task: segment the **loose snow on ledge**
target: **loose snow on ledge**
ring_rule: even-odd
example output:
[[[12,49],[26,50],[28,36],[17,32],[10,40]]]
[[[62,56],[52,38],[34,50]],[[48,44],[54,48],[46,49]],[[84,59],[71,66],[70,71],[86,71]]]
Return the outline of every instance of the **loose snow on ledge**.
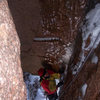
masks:
[[[42,88],[39,88],[37,92],[37,95],[34,100],[48,100],[50,99],[46,98],[46,95],[44,95]]]
[[[98,57],[94,54],[92,58],[92,63],[97,64],[98,60]]]
[[[43,90],[41,86],[40,88],[39,79],[40,79],[39,76],[30,74],[31,73],[25,72],[24,75],[24,80],[26,85],[27,91],[27,100],[46,100],[46,96],[44,94],[44,90]],[[48,99],[47,98],[47,100],[48,100]]]
[[[82,93],[83,98],[84,97],[86,92],[87,86],[86,82],[82,87],[81,89]]]

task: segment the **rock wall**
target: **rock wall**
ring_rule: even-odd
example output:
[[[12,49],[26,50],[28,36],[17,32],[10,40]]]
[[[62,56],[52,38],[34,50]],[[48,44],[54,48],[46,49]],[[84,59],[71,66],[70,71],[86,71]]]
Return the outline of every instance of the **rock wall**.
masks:
[[[100,25],[98,16],[100,9],[100,4],[94,4],[94,8],[93,6],[87,14],[84,21],[83,20],[83,25],[81,27],[80,31],[79,31],[77,36],[76,41],[74,48],[74,51],[71,57],[68,68],[67,73],[65,77],[65,83],[62,89],[61,95],[60,96],[60,100],[67,100],[65,99],[72,100],[99,100],[100,98],[100,90],[99,92],[100,84],[100,78],[99,80],[100,72],[100,31],[98,31],[96,30],[100,28],[99,25]],[[94,24],[95,22],[97,26],[95,28],[91,26]],[[91,18],[91,14],[93,14],[93,15]],[[98,10],[97,8],[98,6]]]
[[[50,0],[27,0],[8,0],[9,5],[16,27],[21,43],[21,58],[23,71],[27,71],[32,73],[37,74],[37,70],[41,67],[41,60],[44,59],[42,56],[52,56],[58,59],[65,53],[65,48],[67,44],[68,43],[73,41],[76,36],[77,32],[78,26],[80,22],[83,17],[84,13],[85,10],[84,10],[86,3],[87,0],[81,0],[83,1],[77,0],[76,1],[70,0],[54,0],[56,1]],[[62,41],[64,43],[54,42],[33,42],[33,39],[36,37],[59,37]],[[41,11],[40,13],[40,9],[41,7]],[[44,23],[43,25],[41,24]],[[45,27],[42,26],[44,25]],[[49,33],[47,32],[50,31]]]
[[[37,74],[37,70],[38,70],[40,66],[41,68],[41,57],[38,57],[38,55],[44,55],[45,49],[45,45],[46,47],[45,43],[42,43],[42,45],[39,41],[39,43],[35,42],[33,42],[34,37],[36,37],[36,35],[41,34],[40,16],[40,8],[38,0],[7,0],[9,5],[9,6],[12,16],[13,17],[17,32],[19,36],[19,38],[21,42],[21,60],[22,68],[24,72],[30,72],[34,74]]]
[[[99,100],[100,98],[100,90],[99,92],[100,84],[100,78],[99,80],[100,72],[100,51],[99,53],[100,49],[100,45],[98,45],[98,47],[95,51],[95,53],[92,53],[92,55],[85,64],[80,72],[75,79],[74,74],[73,76],[71,70],[69,67],[70,71],[68,71],[68,74],[67,74],[65,83],[60,96],[60,100]],[[93,57],[96,57],[97,56],[97,61],[99,62],[92,62]],[[74,61],[76,62],[75,59]],[[71,81],[74,80],[73,82]],[[94,56],[95,54],[96,56]]]
[[[0,100],[26,100],[26,90],[25,85],[23,81],[23,78],[20,60],[20,43],[17,33],[15,29],[15,24],[14,26],[13,20],[10,13],[7,2],[6,0],[0,0]]]
[[[91,2],[95,1],[93,0],[81,0],[83,1],[77,0],[74,1],[72,0],[31,0],[7,0],[8,2],[11,13],[14,20],[15,25],[21,42],[21,60],[22,68],[24,72],[30,72],[34,74],[37,74],[37,70],[41,67],[41,60],[45,59],[44,58],[43,56],[48,56],[48,57],[52,56],[58,59],[60,59],[63,53],[64,55],[66,50],[65,50],[67,43],[74,41],[75,38],[77,34],[77,30],[79,29],[79,24],[83,18],[86,11],[85,10],[89,11],[88,10],[86,7],[86,5],[90,7],[91,9],[92,5]],[[33,42],[33,39],[37,37],[59,37],[62,41],[62,43],[58,42]],[[92,1],[88,3],[87,4],[88,1]]]

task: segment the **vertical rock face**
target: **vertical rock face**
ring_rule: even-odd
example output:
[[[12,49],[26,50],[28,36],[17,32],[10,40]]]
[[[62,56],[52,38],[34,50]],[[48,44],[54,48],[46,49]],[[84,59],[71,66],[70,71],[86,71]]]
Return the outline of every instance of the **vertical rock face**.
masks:
[[[67,43],[72,42],[76,36],[78,27],[80,22],[84,15],[86,3],[87,0],[29,0],[7,0],[9,4],[10,9],[14,20],[19,37],[21,41],[21,53],[22,67],[25,72],[32,72],[30,73],[36,74],[37,70],[42,66],[41,64],[41,60],[45,58],[42,56],[50,57],[52,56],[59,60],[58,58],[61,58],[61,55],[65,53],[66,50],[64,49]],[[47,38],[49,41],[50,37],[51,37],[53,41],[54,37],[56,40],[57,38],[62,40],[62,43],[61,41],[43,42],[33,42],[33,39],[38,37],[44,38]],[[40,23],[41,20],[41,25]]]
[[[100,27],[100,23],[98,15],[100,14],[100,4],[96,4],[94,8],[88,12],[86,16],[84,21],[82,22],[84,23],[81,28],[81,32],[78,35],[76,39],[76,43],[73,54],[72,55],[69,65],[68,70],[68,74],[67,74],[65,79],[66,79],[63,89],[62,88],[63,92],[64,93],[60,93],[62,94],[60,100],[66,100],[66,97],[69,100],[99,100],[100,98],[100,90],[99,92],[100,84],[100,78],[99,80],[100,74]],[[94,24],[95,22],[96,26]]]
[[[24,85],[22,73],[20,59],[20,43],[16,32],[15,27],[13,23],[12,18],[9,12],[8,4],[7,4],[6,0],[0,0],[0,100],[24,100],[26,99],[25,92],[25,85]]]

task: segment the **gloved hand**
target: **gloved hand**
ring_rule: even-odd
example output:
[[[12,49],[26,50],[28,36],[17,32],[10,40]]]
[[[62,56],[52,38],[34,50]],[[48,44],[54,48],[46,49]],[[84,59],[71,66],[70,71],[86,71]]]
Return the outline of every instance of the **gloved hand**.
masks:
[[[58,87],[62,86],[64,82],[62,81],[61,81],[57,84],[57,88]]]

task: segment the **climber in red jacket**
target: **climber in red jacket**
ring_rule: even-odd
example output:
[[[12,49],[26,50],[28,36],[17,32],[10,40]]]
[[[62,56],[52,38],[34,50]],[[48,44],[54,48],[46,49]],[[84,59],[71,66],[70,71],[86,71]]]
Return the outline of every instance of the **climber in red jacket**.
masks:
[[[55,79],[59,79],[60,78],[60,74],[59,73],[55,73],[55,72],[49,69],[41,68],[39,69],[38,74],[40,76],[40,85],[42,86],[46,93],[47,93],[47,95],[50,100],[56,100],[58,96],[57,96],[57,88],[58,88],[59,84],[57,86],[55,81]],[[61,84],[61,83],[60,84]]]

